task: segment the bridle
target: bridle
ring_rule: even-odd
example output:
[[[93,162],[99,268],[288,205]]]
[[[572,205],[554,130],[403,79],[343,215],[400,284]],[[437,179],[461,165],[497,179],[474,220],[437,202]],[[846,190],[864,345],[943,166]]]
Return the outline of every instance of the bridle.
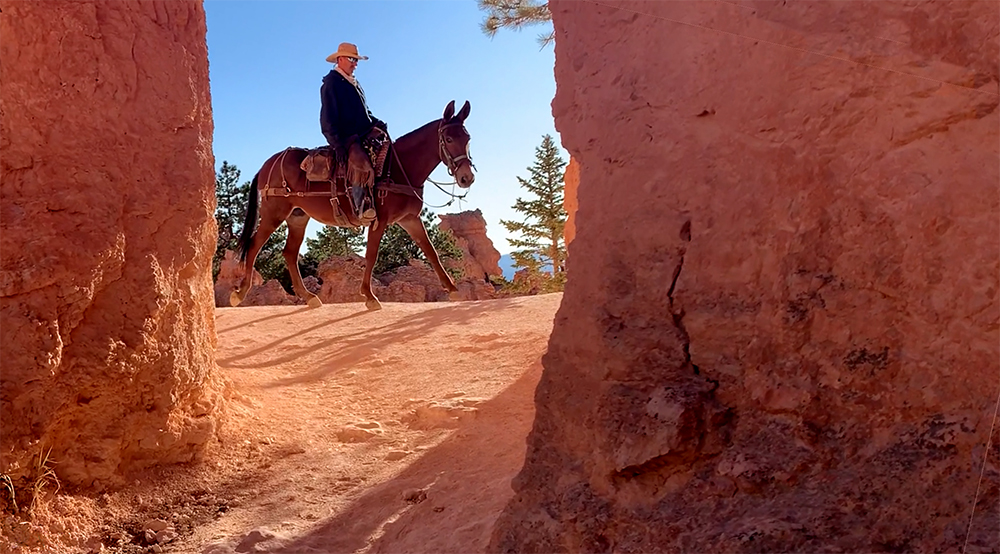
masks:
[[[446,124],[442,121],[438,128],[439,144],[439,157],[446,166],[449,175],[454,177],[460,163],[464,161],[468,163],[471,169],[475,169],[468,151],[468,145],[466,145],[466,149],[464,154],[456,157],[453,156],[446,146],[445,137],[445,128],[457,126],[464,130],[464,124],[461,122]]]
[[[447,123],[442,120],[438,127],[439,149],[439,159],[446,165],[449,175],[454,178],[461,162],[467,162],[471,169],[475,169],[468,151],[468,144],[464,155],[454,157],[446,146],[445,131],[448,127],[457,126],[464,128],[463,122]],[[449,183],[440,183],[429,178],[425,181],[431,183],[452,199],[442,206],[433,206],[426,203],[422,195],[423,183],[418,187],[414,186],[407,175],[401,162],[398,163],[410,192],[428,206],[438,208],[449,206],[456,200],[460,202],[467,195],[468,191],[460,195],[449,192],[442,187],[457,184],[457,182]],[[395,149],[391,149],[391,155],[395,156]]]

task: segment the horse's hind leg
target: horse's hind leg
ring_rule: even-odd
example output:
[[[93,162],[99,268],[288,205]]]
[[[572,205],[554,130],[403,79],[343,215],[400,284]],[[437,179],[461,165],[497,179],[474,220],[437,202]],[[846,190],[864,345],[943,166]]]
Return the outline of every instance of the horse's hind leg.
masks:
[[[280,217],[275,214],[265,214],[262,209],[259,226],[254,234],[252,243],[246,254],[243,267],[244,271],[243,278],[238,289],[231,293],[230,305],[235,307],[241,303],[252,286],[252,281],[256,257],[271,235],[285,218],[286,213]]]
[[[288,231],[286,242],[283,253],[287,268],[290,273],[293,289],[298,297],[306,301],[311,308],[316,308],[322,305],[321,300],[314,294],[307,290],[303,283],[298,262],[298,254],[305,235],[306,227],[310,219],[301,209],[296,208],[286,219]]]
[[[404,217],[397,221],[411,237],[419,247],[427,259],[431,264],[439,279],[442,285],[449,293],[453,293],[458,290],[451,277],[444,268],[441,263],[439,257],[430,240],[424,227],[423,223],[419,217],[411,214]]]

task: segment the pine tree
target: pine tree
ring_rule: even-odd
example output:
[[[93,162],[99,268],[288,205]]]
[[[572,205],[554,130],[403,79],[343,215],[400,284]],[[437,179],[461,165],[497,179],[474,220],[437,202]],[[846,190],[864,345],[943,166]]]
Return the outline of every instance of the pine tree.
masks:
[[[359,252],[364,248],[365,238],[361,229],[344,228],[332,226],[325,226],[317,233],[316,238],[305,238],[307,252],[302,258],[319,263],[335,256],[342,256]]]
[[[409,264],[411,259],[426,260],[419,248],[402,227],[394,224],[385,230],[380,246],[379,257],[373,272],[376,276]],[[432,212],[425,208],[420,213],[430,240],[442,262],[446,259],[461,259],[463,252],[456,246],[454,238],[450,231],[444,231],[439,228],[437,219]],[[449,270],[453,278],[461,277],[459,270]]]
[[[247,181],[238,186],[240,171],[236,166],[224,161],[216,177],[216,198],[217,204],[215,213],[218,229],[217,246],[213,261],[213,280],[217,277],[226,249],[235,251],[245,215],[246,205],[251,183]],[[284,260],[281,253],[287,234],[287,227],[283,222],[265,244],[258,255],[255,266],[265,280],[281,278],[284,270]]]
[[[564,170],[566,163],[560,155],[554,140],[550,135],[545,135],[540,146],[535,150],[536,162],[528,169],[531,179],[517,178],[520,184],[532,197],[526,200],[518,197],[513,209],[525,215],[524,222],[500,220],[507,230],[521,237],[508,240],[516,250],[510,254],[516,268],[527,270],[527,275],[535,275],[547,270],[549,279],[545,290],[561,290],[565,280],[566,247],[562,240],[567,216],[563,205],[564,189]]]
[[[482,31],[491,38],[502,28],[507,28],[518,30],[526,26],[544,23],[551,21],[551,14],[546,1],[530,0],[478,0],[479,9],[487,12],[487,17],[481,24]],[[539,43],[544,46],[554,41],[554,31],[549,32],[538,36]]]
[[[282,252],[287,238],[287,225],[283,221],[280,226],[274,231],[259,252],[254,266],[260,274],[264,281],[275,279],[281,281],[287,292],[292,293],[290,275],[287,270]]]
[[[316,238],[306,238],[306,254],[300,257],[300,269],[302,277],[313,276],[318,277],[318,268],[321,263],[335,256],[344,256],[352,253],[356,254],[363,251],[365,244],[365,238],[361,229],[345,228],[330,226],[325,226],[317,233]]]
[[[224,161],[216,177],[216,196],[217,204],[215,213],[218,229],[217,246],[212,263],[213,281],[217,276],[226,250],[235,250],[245,210],[244,204],[246,195],[246,191],[238,184],[240,172],[236,167]]]

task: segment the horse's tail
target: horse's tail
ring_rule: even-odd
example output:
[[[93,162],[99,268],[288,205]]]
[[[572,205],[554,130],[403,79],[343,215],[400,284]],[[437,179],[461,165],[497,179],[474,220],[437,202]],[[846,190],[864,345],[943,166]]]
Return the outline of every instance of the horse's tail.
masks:
[[[259,197],[257,188],[258,184],[258,173],[253,178],[248,191],[247,207],[246,216],[238,243],[237,250],[241,261],[245,261],[253,241],[258,214],[258,207]]]

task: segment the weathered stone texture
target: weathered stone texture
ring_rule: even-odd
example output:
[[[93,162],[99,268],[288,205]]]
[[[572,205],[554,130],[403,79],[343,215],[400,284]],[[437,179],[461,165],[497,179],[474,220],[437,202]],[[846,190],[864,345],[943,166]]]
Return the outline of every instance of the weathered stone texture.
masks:
[[[244,300],[240,305],[241,307],[306,304],[304,301],[287,292],[279,281],[275,279],[270,279],[261,285],[253,287],[248,293]]]
[[[400,267],[393,271],[376,276],[372,283],[372,290],[382,302],[440,302],[452,300],[460,301],[493,299],[497,296],[494,287],[483,279],[466,277],[456,280],[457,292],[452,296],[442,287],[437,276],[428,263],[414,258],[408,265]],[[360,289],[364,268],[364,258],[355,255],[333,257],[321,263],[317,271],[324,284],[317,293],[323,303],[342,303],[359,302],[363,300]]]
[[[463,257],[457,264],[463,271],[463,277],[474,278],[484,280],[489,276],[501,276],[502,272],[498,264],[501,256],[486,233],[486,221],[479,209],[472,211],[467,211],[456,214],[441,214],[439,228],[446,231],[451,231],[458,247],[463,253]]]
[[[963,548],[995,403],[1000,369],[1000,154],[998,150],[998,7],[996,2],[576,2],[552,0],[558,91],[552,107],[564,145],[581,167],[576,228],[568,281],[536,394],[537,415],[524,467],[514,483],[515,497],[497,523],[490,549],[503,552],[618,552],[959,551]],[[989,455],[967,552],[996,551],[1000,462],[995,446]]]
[[[567,219],[564,230],[564,238],[567,248],[576,236],[576,213],[578,209],[578,202],[577,198],[580,176],[580,171],[579,164],[572,156],[566,167],[564,175],[564,208],[567,214]]]
[[[323,303],[344,303],[359,302],[364,299],[360,291],[364,270],[365,259],[357,255],[335,256],[320,263],[317,273],[323,284],[318,295]],[[373,293],[380,294],[379,284],[373,282]]]
[[[28,457],[50,447],[55,469],[65,485],[113,484],[122,473],[150,464],[191,460],[213,433],[215,417],[213,377],[214,321],[210,267],[215,240],[211,114],[204,14],[200,1],[128,1],[0,1],[0,222],[0,295],[3,434],[0,471],[16,476],[25,469]]]
[[[235,251],[226,250],[214,283],[215,307],[231,307],[230,300],[231,295],[239,286],[244,274],[242,263]],[[255,268],[251,284],[255,287],[264,283],[262,277]],[[240,305],[248,305],[246,299]]]

